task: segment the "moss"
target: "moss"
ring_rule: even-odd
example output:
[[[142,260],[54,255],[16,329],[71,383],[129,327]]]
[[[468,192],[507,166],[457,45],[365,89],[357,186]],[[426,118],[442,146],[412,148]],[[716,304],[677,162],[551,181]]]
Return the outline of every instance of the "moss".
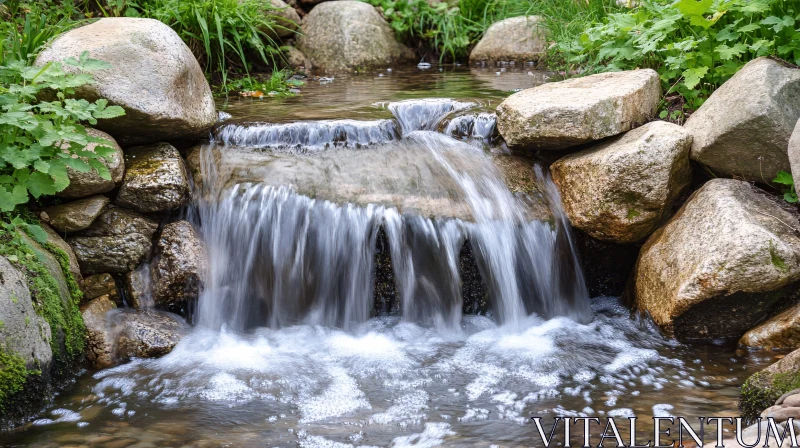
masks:
[[[29,371],[26,367],[24,359],[16,353],[10,353],[0,350],[0,410],[3,410],[7,401],[13,396],[23,390],[25,384],[29,373],[40,373],[37,371]]]
[[[741,395],[739,403],[739,408],[745,420],[751,423],[758,417],[763,410],[773,405],[780,396],[789,391],[800,388],[800,372],[779,373],[771,375],[764,372],[758,372],[747,379],[741,389]]]
[[[787,272],[788,268],[786,264],[784,259],[778,254],[774,241],[770,241],[769,246],[769,251],[772,264],[778,269],[783,272]]]
[[[637,210],[636,210],[632,208],[629,208],[627,214],[627,218],[628,220],[632,220],[641,215],[640,214]]]

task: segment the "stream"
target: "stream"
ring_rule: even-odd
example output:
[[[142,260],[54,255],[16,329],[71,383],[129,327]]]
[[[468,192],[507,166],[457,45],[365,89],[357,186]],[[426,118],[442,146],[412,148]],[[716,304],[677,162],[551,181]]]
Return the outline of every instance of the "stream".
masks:
[[[529,69],[449,68],[422,70],[411,68],[308,82],[296,98],[220,98],[218,108],[231,116],[215,129],[210,142],[192,150],[202,172],[194,206],[185,214],[198,225],[209,250],[210,273],[193,317],[195,328],[170,354],[158,359],[135,359],[104,371],[83,371],[33,423],[0,439],[4,446],[185,447],[453,447],[528,447],[539,439],[530,417],[581,416],[735,416],[740,384],[750,375],[775,361],[775,354],[740,351],[733,344],[687,345],[662,337],[647,321],[634,316],[614,297],[589,298],[567,221],[547,172],[533,162],[509,155],[495,137],[493,110],[510,92],[547,82],[548,74]],[[509,188],[508,164],[520,165],[531,185]]]

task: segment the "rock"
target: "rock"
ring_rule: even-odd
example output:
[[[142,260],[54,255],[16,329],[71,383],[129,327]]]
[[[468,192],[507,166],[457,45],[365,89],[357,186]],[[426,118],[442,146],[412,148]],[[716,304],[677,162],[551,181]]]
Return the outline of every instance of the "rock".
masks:
[[[309,59],[299,50],[293,46],[289,46],[287,50],[285,55],[288,66],[295,70],[299,69],[310,70],[314,67],[313,66]]]
[[[170,352],[190,328],[182,319],[169,313],[163,313],[150,310],[123,311],[113,317],[118,331],[117,344],[117,355],[121,358],[137,357],[142,358],[149,358],[162,356]]]
[[[536,16],[520,16],[506,19],[492,24],[470,54],[469,59],[471,63],[479,62],[514,61],[518,62],[537,61],[547,48],[547,33],[540,17]]]
[[[793,349],[800,348],[800,304],[797,304],[770,319],[747,332],[739,341],[739,345],[753,347],[780,349]]]
[[[512,149],[548,150],[559,150],[622,133],[648,122],[655,114],[661,97],[660,82],[657,72],[649,69],[604,73],[542,85],[515,93],[502,102],[497,109],[497,124],[500,133]]]
[[[281,0],[270,0],[271,7],[275,9],[266,10],[266,13],[273,16],[277,26],[268,32],[274,38],[283,38],[294,35],[299,30],[301,19],[296,10]]]
[[[600,240],[621,244],[628,244],[644,240],[669,216],[676,200],[689,185],[691,172],[688,155],[691,144],[691,136],[680,126],[658,120],[580,152],[566,156],[550,166],[553,180],[558,187],[564,209],[573,226]]]
[[[796,419],[800,419],[800,408],[783,405],[774,405],[764,410],[760,415],[763,418],[773,418],[775,422],[786,422],[789,418]]]
[[[100,138],[107,140],[115,151],[113,155],[106,159],[99,159],[100,162],[107,167],[111,175],[111,179],[104,179],[94,170],[83,173],[77,171],[71,168],[67,168],[68,177],[70,182],[67,188],[57,194],[59,196],[64,198],[75,199],[108,192],[112,190],[121,182],[125,169],[122,150],[114,138],[108,134],[99,130],[90,128],[86,128],[87,134],[93,137]],[[89,143],[85,148],[85,150],[94,152],[94,149],[101,144],[95,143]]]
[[[203,288],[203,283],[207,266],[207,259],[204,245],[199,236],[190,223],[186,221],[176,221],[165,226],[158,244],[159,255],[155,265],[156,279],[154,289],[156,302],[163,305],[197,299]]]
[[[306,55],[315,67],[328,72],[342,72],[386,66],[413,59],[413,53],[406,47],[397,41],[391,27],[371,5],[360,1],[344,0],[340,1],[319,3],[304,19],[302,31],[297,40],[297,48]]]
[[[788,155],[790,162],[791,173],[792,173],[795,186],[800,186],[800,119],[798,122],[790,138],[788,149]]]
[[[64,233],[72,233],[88,228],[102,212],[110,200],[104,196],[99,195],[46,208],[42,213],[41,218],[57,230]]]
[[[795,394],[800,387],[800,350],[795,350],[763,370],[754,374],[747,379],[742,387],[739,405],[743,418],[752,419],[759,416],[761,412],[775,404],[780,405],[791,395]]]
[[[107,273],[88,276],[84,281],[83,293],[84,292],[83,300],[85,303],[101,296],[106,296],[114,302],[117,306],[122,306],[122,299],[114,279],[111,275]]]
[[[113,136],[124,145],[149,143],[166,140],[202,137],[216,121],[216,110],[211,90],[200,66],[191,51],[176,32],[158,20],[141,18],[104,18],[88,25],[72,29],[53,40],[37,57],[36,66],[72,57],[77,58],[86,50],[92,58],[108,62],[112,68],[92,72],[96,82],[77,88],[77,96],[86,99],[106,98],[112,104],[125,108],[125,116],[98,121],[97,127]]]
[[[113,366],[116,362],[114,355],[114,339],[113,332],[108,319],[108,312],[117,308],[113,301],[106,295],[94,299],[80,309],[87,331],[87,358],[92,365],[97,368],[104,368]]]
[[[63,251],[67,256],[69,264],[69,272],[80,286],[83,282],[83,278],[80,270],[80,266],[77,257],[69,244],[63,239],[48,225],[46,223],[40,222],[40,227],[47,233],[48,237],[47,243],[51,244],[55,247]]]
[[[779,170],[789,171],[790,167],[787,146],[793,130],[800,116],[800,70],[779,61],[763,57],[751,61],[713,93],[699,109],[686,121],[685,128],[694,136],[691,159],[705,165],[719,175],[730,176],[763,183],[769,183]]]
[[[0,323],[0,355],[15,355],[21,357],[27,369],[37,369],[48,370],[53,358],[52,350],[50,345],[51,335],[51,329],[46,320],[37,314],[35,310],[25,274],[12,264],[4,257],[0,256]]]
[[[125,154],[127,169],[122,186],[119,191],[116,200],[117,205],[130,208],[145,213],[162,212],[178,208],[188,203],[190,196],[188,176],[184,162],[177,150],[166,142],[151,145],[129,148]]]
[[[142,262],[152,249],[152,239],[159,225],[153,220],[121,208],[113,207],[100,215],[90,227],[77,235],[69,238],[68,242],[75,252],[82,271],[89,274],[102,273],[123,273],[133,270]]]
[[[786,396],[786,394],[780,398],[776,401],[776,405],[783,405],[791,407],[800,407],[800,391],[795,390],[793,394]]]
[[[800,279],[800,238],[795,231],[800,225],[795,215],[783,209],[774,199],[746,182],[728,179],[713,179],[693,194],[676,215],[650,237],[642,248],[637,263],[633,287],[636,308],[647,312],[664,331],[682,340],[708,340],[716,338],[737,338],[754,325],[792,301],[797,292],[794,284]]]
[[[154,306],[152,278],[153,278],[152,272],[153,268],[150,263],[143,263],[141,266],[125,275],[125,285],[127,292],[127,296],[130,300],[131,304],[134,308],[149,308]]]

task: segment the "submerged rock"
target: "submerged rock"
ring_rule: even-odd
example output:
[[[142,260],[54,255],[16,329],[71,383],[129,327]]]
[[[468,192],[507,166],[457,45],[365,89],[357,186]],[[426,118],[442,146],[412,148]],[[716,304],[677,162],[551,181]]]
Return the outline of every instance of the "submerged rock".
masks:
[[[513,94],[497,107],[497,125],[500,133],[510,147],[518,149],[539,150],[559,150],[616,135],[648,122],[655,115],[661,96],[659,75],[653,70],[646,69],[630,71],[604,73],[542,85]]]
[[[112,207],[99,216],[89,228],[70,238],[68,242],[77,256],[82,272],[91,274],[98,273],[124,273],[136,268],[150,252],[152,245],[152,238],[159,226],[155,221],[131,211],[116,207]]]
[[[687,120],[685,127],[693,136],[692,159],[706,166],[718,174],[763,183],[769,183],[779,170],[789,171],[790,167],[787,146],[793,130],[800,116],[800,70],[783,62],[763,57],[749,62],[735,75],[714,92],[698,110]]]
[[[186,333],[188,333],[190,326],[179,317],[171,314],[149,310],[126,310],[114,315],[113,319],[117,334],[117,347],[116,352],[118,357],[125,358],[135,357],[140,358],[149,358],[162,356],[169,353]]]
[[[87,134],[92,137],[101,138],[108,141],[110,146],[114,149],[114,154],[106,159],[98,159],[101,163],[107,167],[112,179],[104,179],[94,170],[83,173],[70,168],[66,168],[70,182],[67,188],[57,194],[58,196],[72,199],[85,197],[108,192],[112,190],[121,182],[125,169],[122,150],[114,138],[104,132],[90,128],[86,128]],[[95,143],[89,143],[84,149],[92,152],[101,144]]]
[[[158,243],[159,255],[155,264],[156,281],[154,286],[156,303],[161,304],[168,304],[187,301],[196,300],[202,290],[207,268],[207,258],[204,245],[189,221],[179,221],[165,225]]]
[[[115,365],[116,361],[114,355],[114,335],[108,319],[108,312],[117,308],[115,304],[107,295],[103,295],[92,300],[81,308],[81,314],[85,323],[87,332],[87,352],[86,356],[89,362],[96,368],[106,368]]]
[[[145,213],[162,212],[181,207],[189,201],[189,182],[184,162],[177,150],[166,142],[151,145],[129,148],[125,154],[127,168],[123,184],[115,200],[118,205],[130,208]]]
[[[319,3],[304,19],[302,31],[297,40],[297,48],[307,56],[315,67],[330,72],[345,72],[357,69],[383,67],[412,59],[414,54],[396,39],[392,28],[370,4],[358,1],[344,0],[340,1]]]
[[[691,144],[691,136],[680,126],[661,121],[650,123],[611,140],[560,159],[551,166],[552,179],[558,186],[564,208],[573,226],[600,240],[624,244],[641,241],[651,234],[669,215],[676,200],[689,184],[691,172],[688,155]]]
[[[469,55],[470,63],[490,61],[514,61],[518,62],[537,61],[547,48],[547,32],[539,16],[520,16],[510,18],[494,23],[487,29],[482,38]]]
[[[47,222],[54,228],[60,232],[67,233],[72,233],[88,228],[101,213],[110,201],[107,197],[99,195],[46,208],[41,216],[43,220]]]
[[[201,137],[216,121],[215,106],[211,90],[200,66],[191,51],[176,32],[159,20],[140,18],[103,18],[93,23],[67,31],[52,41],[37,57],[36,66],[73,57],[77,59],[86,50],[92,58],[107,62],[112,68],[92,72],[95,82],[77,88],[77,97],[90,99],[105,98],[112,104],[125,108],[125,116],[98,121],[97,127],[107,132],[126,145],[147,143],[172,139]]]
[[[633,287],[636,308],[647,312],[662,329],[682,340],[708,340],[716,338],[738,338],[754,325],[788,304],[797,293],[796,283],[800,278],[800,238],[794,229],[800,228],[800,222],[795,215],[785,210],[772,198],[745,182],[727,179],[713,179],[696,191],[670,221],[651,236],[642,248],[637,264]]]
[[[800,349],[798,349],[761,371],[749,377],[742,386],[739,406],[743,418],[752,420],[759,416],[766,409],[774,405],[782,405],[788,397],[800,392]],[[796,403],[795,399],[791,400]]]

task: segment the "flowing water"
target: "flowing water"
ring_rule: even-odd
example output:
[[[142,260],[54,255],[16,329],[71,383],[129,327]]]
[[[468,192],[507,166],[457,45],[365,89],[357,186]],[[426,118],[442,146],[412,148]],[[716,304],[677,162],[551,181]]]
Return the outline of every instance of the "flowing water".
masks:
[[[193,318],[196,328],[168,355],[159,359],[137,359],[104,371],[84,373],[25,429],[6,436],[8,446],[291,446],[314,447],[386,446],[530,446],[536,439],[530,416],[574,416],[735,415],[738,387],[745,377],[773,360],[724,345],[687,346],[665,339],[646,322],[634,318],[614,297],[589,298],[570,232],[554,186],[540,166],[506,154],[497,139],[492,109],[513,89],[530,87],[545,78],[539,73],[455,69],[444,71],[399,70],[308,85],[300,97],[281,100],[232,99],[221,105],[232,116],[214,130],[211,142],[194,149],[188,159],[197,169],[197,202],[190,211],[208,246],[211,268]]]

